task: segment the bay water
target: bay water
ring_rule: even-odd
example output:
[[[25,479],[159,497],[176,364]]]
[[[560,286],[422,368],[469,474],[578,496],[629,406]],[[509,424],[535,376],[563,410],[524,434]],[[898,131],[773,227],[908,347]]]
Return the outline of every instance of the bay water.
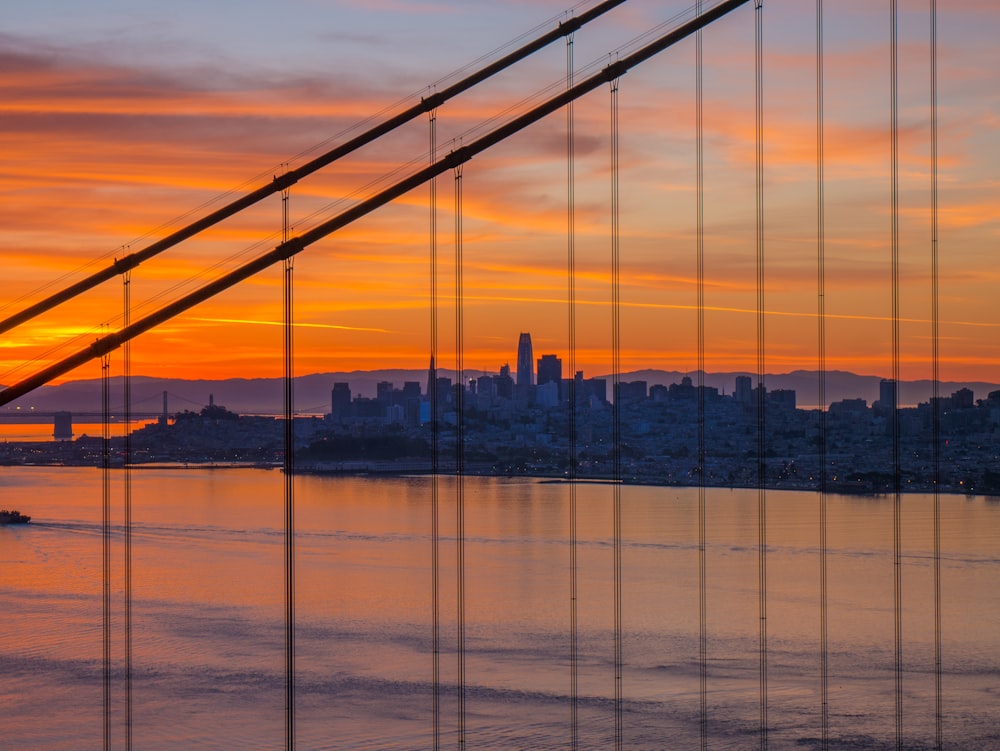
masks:
[[[284,477],[267,469],[158,468],[133,471],[132,727],[135,749],[279,749],[285,745]],[[433,747],[432,478],[299,476],[295,478],[295,725],[299,749],[420,749]],[[0,528],[0,749],[95,749],[103,746],[102,485],[99,469],[3,466],[0,470],[0,506],[32,515],[32,524]],[[468,477],[464,481],[465,539],[466,747],[485,749],[563,749],[570,738],[570,485],[536,479]],[[696,749],[700,731],[698,489],[625,485],[621,488],[622,552],[623,741],[629,749]],[[895,747],[893,502],[891,497],[828,496],[829,748],[880,749]],[[1000,749],[1000,502],[984,497],[941,497],[942,711],[946,749]],[[819,494],[770,490],[766,495],[766,652],[769,749],[809,749],[821,747]],[[709,488],[707,502],[706,590],[708,739],[712,749],[757,748],[760,711],[758,492]],[[601,749],[613,744],[615,694],[613,488],[605,483],[577,484],[579,747]],[[904,738],[907,749],[933,748],[935,728],[933,498],[906,494],[902,500],[902,635]],[[457,745],[457,569],[455,477],[438,479],[441,743]],[[112,472],[112,649],[111,704],[113,747],[123,747],[125,730],[124,532],[121,472]]]

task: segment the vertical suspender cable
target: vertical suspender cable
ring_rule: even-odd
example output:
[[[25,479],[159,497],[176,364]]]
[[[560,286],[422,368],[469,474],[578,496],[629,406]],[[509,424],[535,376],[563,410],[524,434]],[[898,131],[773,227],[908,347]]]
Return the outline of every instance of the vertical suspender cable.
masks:
[[[285,743],[287,751],[292,751],[295,746],[295,601],[294,550],[294,352],[293,266],[295,257],[288,257],[283,263],[284,353],[284,463],[285,601],[285,685],[286,689],[285,706]],[[282,204],[283,242],[287,242],[289,231],[289,189],[282,191]]]
[[[763,77],[762,0],[755,0],[755,86],[756,156],[755,161],[756,207],[757,341],[757,432],[758,537],[759,652],[759,743],[761,751],[766,751],[768,744],[767,644],[766,584],[767,580],[766,564],[767,554],[766,529],[766,475],[765,454],[766,432],[765,386],[764,289],[763,180]]]
[[[126,704],[125,731],[126,735],[125,744],[126,751],[131,751],[133,743],[132,728],[133,724],[132,641],[132,479],[131,456],[132,448],[131,425],[131,341],[123,344],[123,386],[124,408],[123,419],[124,427],[123,466],[122,472],[124,496],[124,590],[125,610],[124,614],[125,638],[125,682]],[[131,321],[131,270],[123,273],[123,325],[127,327]]]
[[[463,282],[462,165],[454,169],[455,191],[455,296],[456,314],[455,331],[456,375],[457,383],[455,388],[456,410],[456,564],[457,576],[457,691],[458,713],[458,750],[464,751],[466,743],[466,664],[465,641],[465,551],[464,447],[465,437],[464,390],[464,299]]]
[[[578,458],[577,435],[576,349],[575,211],[575,121],[574,102],[567,103],[567,286],[568,320],[568,366],[569,378],[564,381],[567,385],[569,511],[570,577],[570,751],[576,751],[579,744],[578,711],[578,608],[577,525],[577,464]],[[572,88],[574,80],[574,34],[569,34],[566,40],[566,88]]]
[[[620,263],[619,131],[618,78],[611,81],[611,160],[612,176],[611,199],[612,291],[612,336],[613,452],[613,502],[614,606],[614,748],[619,751],[623,748],[623,708],[622,675],[623,664],[622,643],[622,552],[621,497],[622,468],[621,461],[621,409],[620,378],[621,374]]]
[[[102,631],[103,653],[103,741],[105,751],[109,751],[111,744],[111,583],[110,557],[111,537],[110,501],[110,355],[106,354],[101,357],[102,406],[102,581]]]
[[[941,548],[940,475],[941,454],[940,449],[941,432],[940,415],[939,286],[938,251],[938,122],[937,97],[937,0],[930,0],[931,66],[931,112],[932,134],[931,195],[932,307],[932,411],[933,514],[934,596],[934,651],[935,673],[935,747],[937,751],[943,750],[942,671]]]
[[[704,254],[704,151],[703,128],[703,49],[702,30],[698,30],[695,37],[696,141],[696,231],[697,321],[698,434],[697,459],[699,479],[698,489],[698,590],[699,629],[698,636],[699,692],[699,730],[701,751],[707,751],[708,743],[707,676],[707,533],[706,483],[705,388],[705,324],[704,293],[705,277]],[[702,0],[696,2],[696,16],[702,13]]]
[[[828,670],[828,601],[827,556],[827,406],[826,392],[827,372],[826,356],[825,243],[825,196],[824,61],[823,0],[816,0],[816,129],[817,181],[817,296],[818,392],[817,433],[819,460],[819,504],[820,644],[821,751],[827,751],[829,747]]]
[[[429,179],[429,212],[430,234],[429,240],[430,268],[430,366],[428,380],[431,428],[431,478],[432,576],[432,739],[433,751],[439,751],[441,734],[440,699],[440,578],[439,546],[440,540],[439,517],[439,413],[436,366],[438,351],[437,227],[437,176]],[[429,112],[429,159],[431,164],[435,163],[437,150],[436,127],[437,115],[435,109]]]
[[[898,121],[898,29],[897,0],[891,0],[891,260],[891,297],[892,311],[891,362],[893,386],[892,393],[891,418],[893,489],[894,653],[895,741],[896,751],[902,751],[903,743],[902,649],[901,617],[902,585],[901,556],[901,462],[899,406],[900,346],[899,231],[899,144]]]

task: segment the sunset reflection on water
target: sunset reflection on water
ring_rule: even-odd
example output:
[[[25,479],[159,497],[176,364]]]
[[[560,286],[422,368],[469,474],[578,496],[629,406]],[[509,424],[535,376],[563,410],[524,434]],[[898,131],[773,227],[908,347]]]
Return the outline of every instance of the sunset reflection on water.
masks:
[[[284,696],[283,477],[276,469],[147,469],[134,471],[133,589],[134,733],[141,748],[282,748]],[[296,481],[297,730],[303,747],[413,748],[431,746],[431,478],[300,477]],[[3,504],[33,515],[31,526],[0,528],[0,603],[5,614],[0,641],[0,666],[5,676],[0,727],[11,748],[52,749],[101,745],[101,485],[94,468],[5,468],[0,473]],[[482,748],[560,747],[568,733],[569,486],[529,479],[466,478],[465,565],[469,740]],[[698,742],[697,490],[628,486],[622,489],[626,738],[631,748],[659,748],[664,737]],[[891,735],[893,710],[892,499],[834,496],[829,501],[831,733],[875,747]],[[952,748],[980,748],[999,717],[988,695],[1000,669],[998,504],[988,499],[942,498],[946,715]],[[768,493],[768,597],[770,745],[793,749],[818,734],[818,496],[810,493]],[[755,725],[757,710],[757,491],[708,489],[709,737],[735,744]],[[613,690],[611,487],[598,483],[578,485],[581,738],[597,747],[608,741]],[[903,590],[906,732],[917,744],[933,736],[933,619],[931,498],[903,496]],[[456,657],[455,478],[439,481],[442,726],[449,743],[454,730]],[[119,476],[113,478],[113,719],[116,738],[124,721],[123,535]]]

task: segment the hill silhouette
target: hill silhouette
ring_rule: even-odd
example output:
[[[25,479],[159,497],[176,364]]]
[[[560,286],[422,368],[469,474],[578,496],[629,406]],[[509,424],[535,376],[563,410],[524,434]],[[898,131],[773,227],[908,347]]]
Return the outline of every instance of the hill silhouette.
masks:
[[[132,380],[133,410],[139,412],[159,412],[162,408],[162,393],[168,392],[168,412],[172,413],[202,408],[211,401],[241,414],[280,414],[284,408],[282,378],[195,380],[134,376]],[[303,414],[323,414],[330,411],[330,395],[334,382],[349,382],[353,396],[375,397],[378,382],[389,381],[400,389],[405,381],[418,381],[426,391],[427,370],[423,369],[381,369],[383,370],[319,373],[300,376],[295,379],[296,411]],[[70,381],[56,386],[43,387],[7,405],[3,410],[76,411],[99,411],[101,407],[101,383],[99,379]],[[827,372],[826,391],[828,403],[850,398],[864,398],[869,404],[878,398],[880,376],[857,374],[845,371]],[[799,408],[813,407],[817,404],[818,378],[815,371],[798,370],[787,373],[765,375],[765,385],[768,390],[795,389]],[[621,381],[645,380],[648,385],[679,383],[686,376],[697,382],[697,373],[648,369],[621,374]],[[932,390],[931,380],[901,381],[900,404],[908,407],[928,400]],[[989,392],[1000,389],[1000,384],[984,382],[950,381],[940,383],[940,392],[944,397],[963,387],[971,389],[976,398],[985,398]],[[748,375],[756,382],[755,373],[735,372],[705,373],[705,384],[727,394],[733,393],[736,376]],[[121,410],[121,378],[111,378],[113,410]],[[437,375],[454,379],[454,371],[439,368]],[[466,378],[478,377],[482,371],[466,371]],[[607,374],[596,377],[610,379]]]

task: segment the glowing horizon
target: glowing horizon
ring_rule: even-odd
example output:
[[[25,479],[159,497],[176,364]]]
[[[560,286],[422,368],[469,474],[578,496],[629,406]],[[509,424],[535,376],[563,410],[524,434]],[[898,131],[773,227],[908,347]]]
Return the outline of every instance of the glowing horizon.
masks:
[[[422,4],[350,9],[351,31],[378,39],[378,54],[350,41],[342,53],[330,53],[319,41],[337,15],[312,3],[292,5],[316,30],[300,44],[279,45],[283,62],[268,64],[243,46],[239,18],[216,54],[192,21],[171,20],[160,39],[141,23],[130,25],[123,48],[99,45],[103,31],[92,23],[44,25],[44,4],[16,10],[0,40],[0,90],[3,94],[0,257],[6,267],[0,316],[10,315],[45,294],[37,290],[57,279],[76,280],[81,266],[136,250],[170,231],[225,191],[237,195],[268,180],[317,144],[538,22],[525,8],[470,3],[443,28],[429,23],[439,12]],[[888,27],[858,0],[851,0],[827,18],[825,151],[828,365],[857,372],[889,373]],[[693,44],[683,42],[622,80],[622,368],[695,370]],[[565,356],[567,346],[565,117],[560,113],[471,161],[464,171],[465,362],[510,361],[518,331],[531,330],[539,348]],[[940,358],[942,380],[1000,382],[1000,347],[992,335],[1000,323],[994,251],[1000,228],[995,132],[1000,95],[987,71],[1000,57],[991,40],[1000,26],[1000,7],[972,1],[940,11]],[[310,248],[296,260],[296,371],[300,373],[422,367],[430,348],[428,191],[423,187]],[[766,370],[816,369],[815,39],[810,10],[788,0],[775,0],[766,14],[765,119]],[[706,363],[715,371],[754,370],[753,88],[751,11],[738,11],[705,31]],[[132,373],[168,377],[255,377],[280,371],[280,271],[274,268],[138,339],[133,346]],[[925,17],[907,10],[902,20],[901,117],[901,377],[930,378],[930,141]],[[576,106],[576,214],[578,367],[594,374],[610,368],[608,97],[597,91]],[[133,272],[133,320],[275,245],[282,229],[277,196]],[[0,338],[0,382],[10,383],[68,352],[51,347],[70,335],[73,351],[120,322],[121,284],[111,283]],[[410,160],[426,161],[426,121],[420,121],[291,189],[292,234],[346,205],[342,202]],[[440,110],[438,149],[469,128],[565,74],[563,51],[557,48]],[[439,359],[444,367],[454,351],[452,180],[438,179]],[[579,66],[670,16],[659,4],[636,2],[575,38]],[[149,25],[163,21],[155,5],[138,4],[133,12]],[[330,54],[341,54],[352,76],[327,75]],[[458,35],[457,58],[443,65],[441,40]],[[489,29],[478,28],[472,6],[490,17]],[[150,52],[138,64],[130,52],[146,44]],[[64,378],[90,378],[96,364]]]

